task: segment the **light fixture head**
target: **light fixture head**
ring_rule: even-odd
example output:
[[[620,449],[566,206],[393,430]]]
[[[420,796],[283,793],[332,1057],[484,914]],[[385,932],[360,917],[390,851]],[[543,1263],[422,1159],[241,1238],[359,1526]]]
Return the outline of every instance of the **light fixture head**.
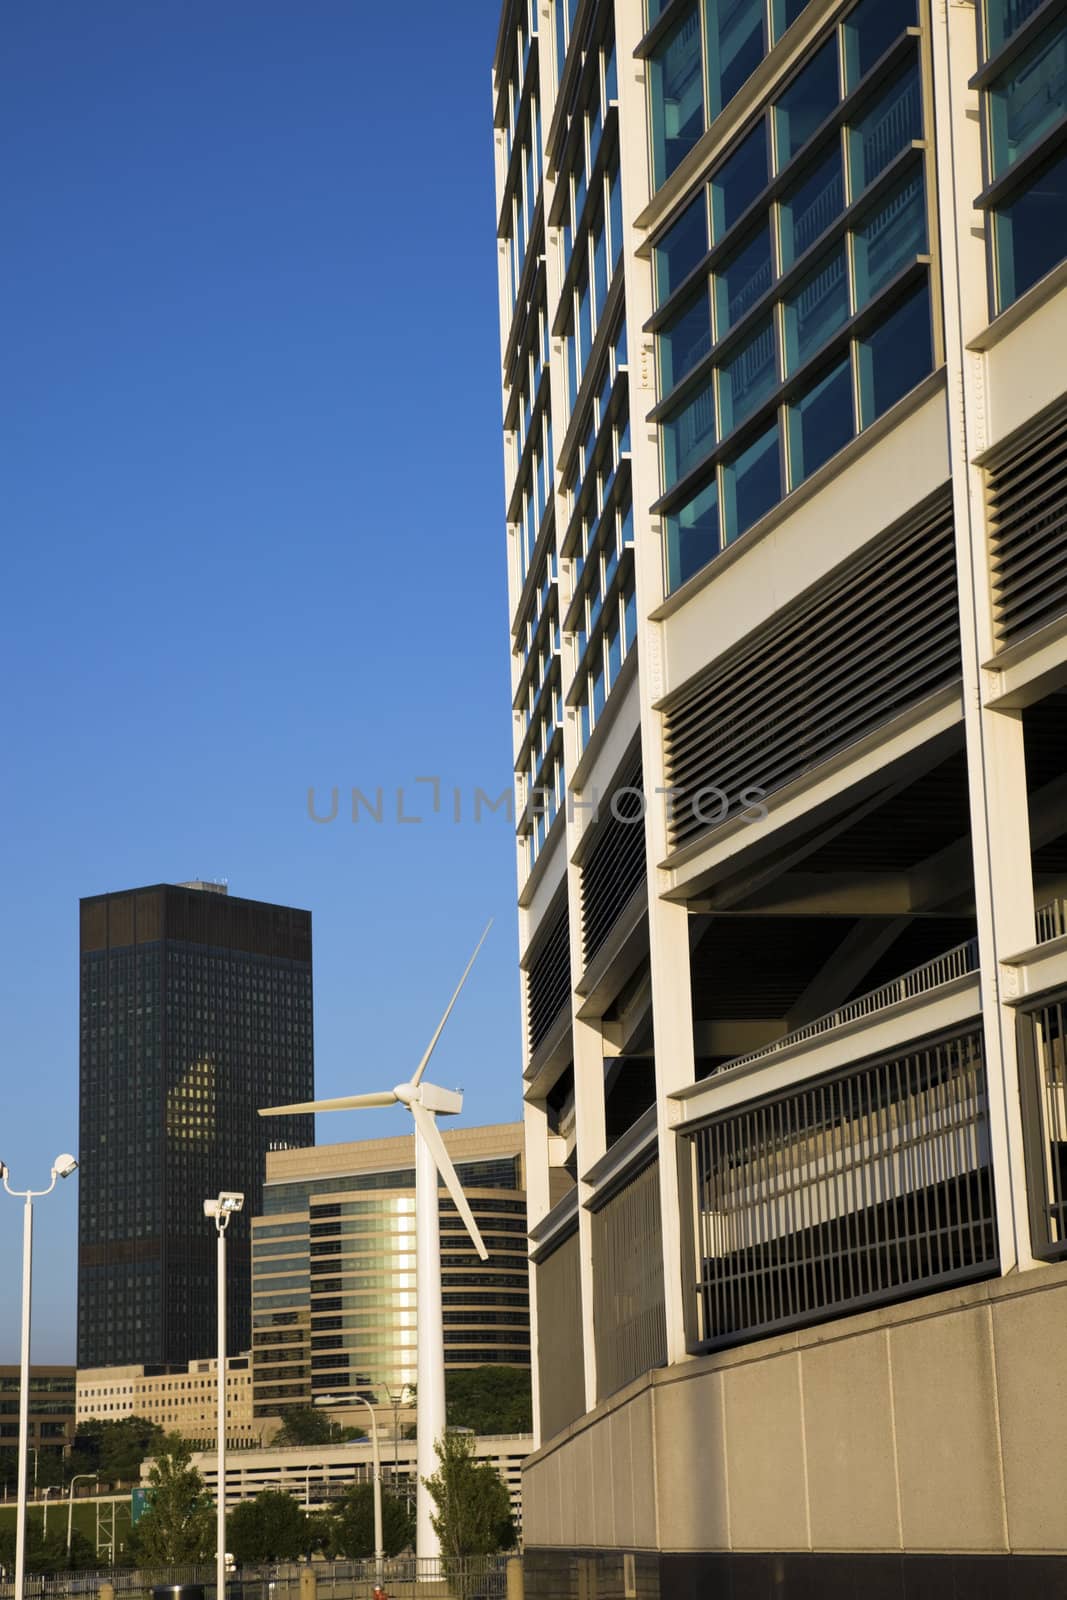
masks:
[[[70,1176],[78,1168],[78,1162],[72,1154],[65,1153],[58,1156],[54,1161],[52,1170],[58,1177],[64,1179]]]
[[[218,1208],[221,1213],[226,1214],[242,1211],[245,1197],[243,1193],[235,1192],[220,1192],[218,1199]]]
[[[2,1182],[7,1176],[10,1170],[6,1163],[2,1160],[0,1160],[0,1182]]]

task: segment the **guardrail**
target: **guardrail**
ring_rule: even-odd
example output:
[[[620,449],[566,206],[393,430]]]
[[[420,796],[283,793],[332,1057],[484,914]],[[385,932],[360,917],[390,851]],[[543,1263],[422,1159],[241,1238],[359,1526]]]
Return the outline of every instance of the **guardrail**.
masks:
[[[1036,944],[1042,944],[1056,938],[1067,935],[1067,898],[1059,897],[1035,908]]]

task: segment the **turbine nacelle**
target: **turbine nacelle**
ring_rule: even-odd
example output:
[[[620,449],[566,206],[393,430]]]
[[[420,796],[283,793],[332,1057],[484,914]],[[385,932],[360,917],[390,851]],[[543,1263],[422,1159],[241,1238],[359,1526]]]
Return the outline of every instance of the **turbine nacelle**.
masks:
[[[457,1115],[462,1109],[463,1099],[462,1092],[455,1090],[449,1090],[424,1082],[415,1087],[410,1082],[395,1087],[393,1092],[399,1102],[411,1108],[416,1103],[428,1111],[442,1115]]]

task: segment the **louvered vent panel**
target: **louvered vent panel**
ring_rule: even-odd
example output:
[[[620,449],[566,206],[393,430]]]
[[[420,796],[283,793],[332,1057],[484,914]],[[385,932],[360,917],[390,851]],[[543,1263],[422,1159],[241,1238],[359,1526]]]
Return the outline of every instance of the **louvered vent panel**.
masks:
[[[960,657],[952,508],[948,488],[925,513],[847,562],[817,590],[785,608],[765,626],[699,676],[666,713],[667,776],[673,792],[671,840],[678,848],[753,805],[745,793],[758,788],[769,795],[960,676]]]
[[[602,946],[621,912],[645,878],[645,831],[641,763],[639,758],[610,795],[606,813],[597,824],[596,837],[584,859],[581,871],[583,951],[586,966]]]
[[[999,643],[1006,644],[1032,632],[1067,610],[1067,408],[1062,408],[989,469],[987,480],[994,610]]]
[[[548,927],[529,963],[526,976],[527,987],[529,1047],[532,1054],[547,1036],[560,1012],[570,1002],[571,978],[567,903],[566,898],[551,919]]]

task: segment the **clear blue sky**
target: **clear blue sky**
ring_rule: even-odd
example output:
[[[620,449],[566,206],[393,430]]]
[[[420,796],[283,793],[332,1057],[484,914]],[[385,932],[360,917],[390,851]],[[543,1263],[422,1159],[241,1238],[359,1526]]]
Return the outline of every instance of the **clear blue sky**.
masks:
[[[475,786],[499,794],[509,783],[510,742],[490,90],[496,0],[382,6],[359,0],[38,0],[6,10],[0,59],[2,373],[0,403],[3,630],[3,1052],[0,1151],[20,1185],[45,1181],[54,1154],[77,1147],[77,897],[146,882],[226,876],[234,893],[308,907],[314,912],[317,1087],[324,1095],[391,1084],[416,1060],[488,914],[497,924],[440,1048],[434,1076],[468,1091],[463,1123],[517,1118],[521,1105],[513,836],[502,816],[469,820]],[[37,1208],[35,1360],[74,1358],[75,1181]],[[17,1359],[20,1207],[0,1194],[0,1361]],[[391,1113],[319,1118],[319,1141],[404,1129]],[[417,775],[441,775],[445,810],[418,827],[395,822],[395,788],[407,787],[409,812],[429,809]],[[384,789],[388,823],[345,821],[351,786]],[[325,800],[332,785],[342,788],[339,820],[317,827],[306,816],[309,785]],[[451,789],[460,788],[465,819],[452,823]]]

